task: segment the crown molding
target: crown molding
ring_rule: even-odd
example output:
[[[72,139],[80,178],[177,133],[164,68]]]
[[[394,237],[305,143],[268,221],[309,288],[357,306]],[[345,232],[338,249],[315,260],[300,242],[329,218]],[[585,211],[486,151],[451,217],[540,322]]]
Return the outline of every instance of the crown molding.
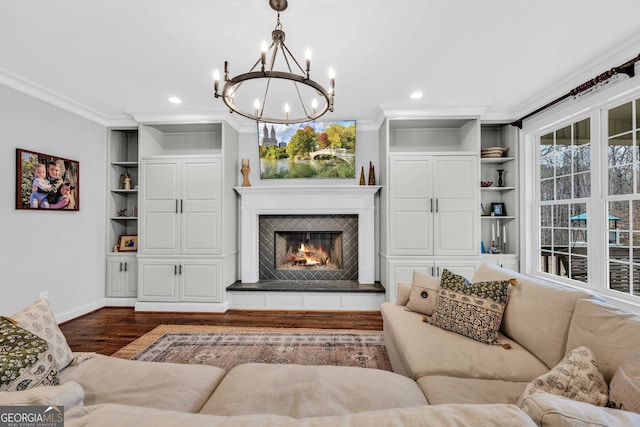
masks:
[[[514,120],[524,116],[559,97],[587,81],[594,78],[604,72],[636,57],[640,52],[640,33],[631,38],[627,41],[608,51],[607,54],[600,56],[597,61],[586,64],[578,65],[576,71],[569,75],[518,108],[516,116]]]
[[[165,124],[188,124],[201,123],[224,122],[230,125],[232,128],[241,133],[244,125],[238,121],[235,117],[228,113],[216,112],[207,112],[209,113],[195,112],[167,113],[152,112],[129,112],[137,123],[156,124],[164,123]]]
[[[62,109],[69,112],[86,119],[104,126],[109,126],[111,122],[118,122],[122,120],[130,120],[130,117],[125,116],[119,117],[109,117],[80,103],[35,83],[5,69],[0,68],[0,84]]]

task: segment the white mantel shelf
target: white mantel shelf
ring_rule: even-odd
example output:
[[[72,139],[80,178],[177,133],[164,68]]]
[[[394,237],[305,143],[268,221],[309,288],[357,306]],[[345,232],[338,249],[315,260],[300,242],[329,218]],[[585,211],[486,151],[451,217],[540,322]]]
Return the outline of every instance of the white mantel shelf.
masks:
[[[240,196],[240,267],[242,283],[255,283],[259,281],[259,215],[268,215],[358,214],[358,283],[375,283],[375,196],[381,186],[326,186],[275,186],[253,187],[233,187]]]

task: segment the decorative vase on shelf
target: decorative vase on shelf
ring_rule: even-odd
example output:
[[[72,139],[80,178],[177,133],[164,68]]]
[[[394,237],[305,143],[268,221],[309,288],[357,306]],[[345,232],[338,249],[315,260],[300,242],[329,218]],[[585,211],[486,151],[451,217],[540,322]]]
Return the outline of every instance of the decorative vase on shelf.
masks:
[[[361,171],[359,185],[365,185],[365,179],[364,166],[362,166],[361,169]]]
[[[250,171],[249,160],[248,158],[243,158],[241,161],[241,172],[243,176],[243,180],[242,187],[250,187],[251,185],[250,181],[249,180],[249,175]]]
[[[498,187],[502,187],[504,186],[503,177],[504,169],[499,169],[497,170],[498,176],[498,181],[497,185]]]

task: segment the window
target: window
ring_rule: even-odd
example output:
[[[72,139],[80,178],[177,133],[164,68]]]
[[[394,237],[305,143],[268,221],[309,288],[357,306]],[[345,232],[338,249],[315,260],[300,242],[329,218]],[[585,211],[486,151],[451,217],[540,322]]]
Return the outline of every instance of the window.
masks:
[[[611,290],[637,296],[640,296],[640,123],[640,99],[635,100],[606,110],[607,130],[607,193],[606,197],[608,217],[608,246],[607,250],[608,286]]]
[[[540,271],[584,282],[588,282],[588,255],[587,236],[588,204],[591,194],[591,152],[590,119],[588,118],[541,136],[539,142],[539,235]]]

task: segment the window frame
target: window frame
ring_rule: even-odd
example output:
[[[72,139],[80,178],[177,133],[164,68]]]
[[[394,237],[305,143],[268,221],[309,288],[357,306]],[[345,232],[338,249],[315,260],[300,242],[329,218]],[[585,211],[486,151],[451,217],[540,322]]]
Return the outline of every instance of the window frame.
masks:
[[[520,164],[521,211],[523,214],[520,226],[521,232],[521,271],[527,274],[601,295],[626,307],[640,312],[640,297],[608,289],[608,228],[604,222],[608,215],[608,180],[607,151],[608,141],[606,117],[609,109],[640,98],[640,78],[636,79],[632,78],[610,87],[598,90],[593,93],[556,106],[525,121],[520,132],[519,145],[521,155]],[[540,236],[540,157],[539,142],[541,137],[549,133],[585,119],[590,117],[591,131],[591,194],[587,201],[590,223],[586,225],[589,238],[587,262],[589,267],[588,282],[586,283],[543,272],[541,267]],[[580,203],[588,199],[569,199],[557,201],[564,203]],[[526,185],[532,182],[536,185]]]

